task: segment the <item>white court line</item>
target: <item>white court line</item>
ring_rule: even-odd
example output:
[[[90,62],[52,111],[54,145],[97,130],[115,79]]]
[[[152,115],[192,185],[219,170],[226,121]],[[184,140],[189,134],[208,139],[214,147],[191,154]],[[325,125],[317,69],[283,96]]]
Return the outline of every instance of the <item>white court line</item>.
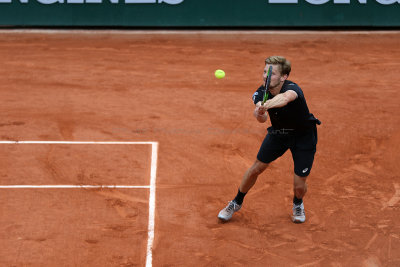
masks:
[[[155,216],[156,186],[157,158],[158,160],[158,143],[153,143],[152,145],[151,168],[150,191],[149,204],[149,211],[148,234],[147,252],[146,263],[146,267],[151,267],[152,265],[152,252],[154,237]]]
[[[0,185],[0,189],[42,189],[40,188],[47,189],[71,189],[78,188],[76,189],[85,188],[95,188],[93,189],[101,188],[99,189],[103,188],[120,189],[118,188],[127,189],[140,189],[145,188],[143,189],[148,189],[151,187],[149,186],[140,186],[120,185]]]
[[[0,141],[0,144],[108,144],[150,144],[152,145],[158,143],[156,142],[150,142],[152,141],[146,142],[136,142],[132,141],[128,142],[118,141]]]
[[[104,145],[111,144],[127,144],[131,145],[140,144],[152,144],[151,163],[151,169],[150,186],[140,186],[118,185],[1,185],[0,189],[16,189],[31,188],[29,189],[42,188],[52,189],[59,188],[135,188],[133,189],[142,188],[150,189],[149,204],[148,233],[146,263],[146,267],[152,267],[152,252],[154,239],[155,219],[156,190],[156,176],[157,172],[158,150],[158,142],[132,142],[98,141],[100,142],[92,141],[0,141],[0,144],[100,144]]]

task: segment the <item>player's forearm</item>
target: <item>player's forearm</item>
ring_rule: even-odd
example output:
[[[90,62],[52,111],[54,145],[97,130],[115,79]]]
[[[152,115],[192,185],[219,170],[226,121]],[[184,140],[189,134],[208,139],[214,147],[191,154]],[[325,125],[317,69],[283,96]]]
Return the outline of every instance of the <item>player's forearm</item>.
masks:
[[[264,105],[267,109],[275,108],[279,108],[285,106],[289,103],[289,99],[283,94],[278,94],[273,98],[269,100],[266,101]]]

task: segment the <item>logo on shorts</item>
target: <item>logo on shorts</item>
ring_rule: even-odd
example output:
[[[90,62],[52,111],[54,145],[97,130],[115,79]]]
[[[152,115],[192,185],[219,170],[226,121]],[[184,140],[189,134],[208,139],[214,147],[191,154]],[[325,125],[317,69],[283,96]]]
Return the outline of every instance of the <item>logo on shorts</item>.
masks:
[[[305,173],[308,171],[308,168],[305,168],[305,170],[304,168],[302,172]]]

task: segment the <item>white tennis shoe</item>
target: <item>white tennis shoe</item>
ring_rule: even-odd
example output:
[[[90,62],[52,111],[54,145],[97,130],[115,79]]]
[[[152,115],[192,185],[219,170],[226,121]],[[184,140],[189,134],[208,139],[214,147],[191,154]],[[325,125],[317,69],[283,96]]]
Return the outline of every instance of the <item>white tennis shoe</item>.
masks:
[[[297,205],[293,204],[293,210],[292,221],[295,223],[301,223],[305,222],[306,219],[305,214],[304,208],[304,204],[303,203],[299,205]]]
[[[220,219],[224,221],[227,221],[231,219],[233,214],[241,209],[241,205],[239,205],[235,202],[234,201],[230,201],[226,207],[219,212],[218,217]]]

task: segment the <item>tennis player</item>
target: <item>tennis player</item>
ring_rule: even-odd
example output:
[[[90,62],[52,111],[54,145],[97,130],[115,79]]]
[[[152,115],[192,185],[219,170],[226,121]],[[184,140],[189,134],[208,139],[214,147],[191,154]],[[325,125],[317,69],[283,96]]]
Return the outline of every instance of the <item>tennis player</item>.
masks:
[[[306,180],[311,170],[316,152],[317,138],[317,133],[316,124],[320,125],[320,121],[313,116],[309,111],[303,92],[298,85],[291,81],[287,80],[291,70],[291,63],[283,57],[279,56],[271,56],[266,59],[263,77],[265,85],[267,80],[267,72],[270,66],[272,66],[272,72],[269,86],[261,85],[253,95],[253,101],[255,105],[254,115],[258,122],[265,123],[269,115],[272,126],[267,129],[267,134],[261,145],[255,162],[245,173],[238,190],[236,197],[223,209],[218,213],[218,218],[224,221],[230,220],[233,214],[240,210],[245,196],[255,183],[258,177],[269,165],[272,162],[283,155],[290,148],[294,164],[294,185],[293,210],[292,221],[296,223],[302,223],[306,220],[303,199],[307,191]],[[268,95],[268,99],[263,103],[264,95]],[[268,94],[264,93],[268,90]]]

